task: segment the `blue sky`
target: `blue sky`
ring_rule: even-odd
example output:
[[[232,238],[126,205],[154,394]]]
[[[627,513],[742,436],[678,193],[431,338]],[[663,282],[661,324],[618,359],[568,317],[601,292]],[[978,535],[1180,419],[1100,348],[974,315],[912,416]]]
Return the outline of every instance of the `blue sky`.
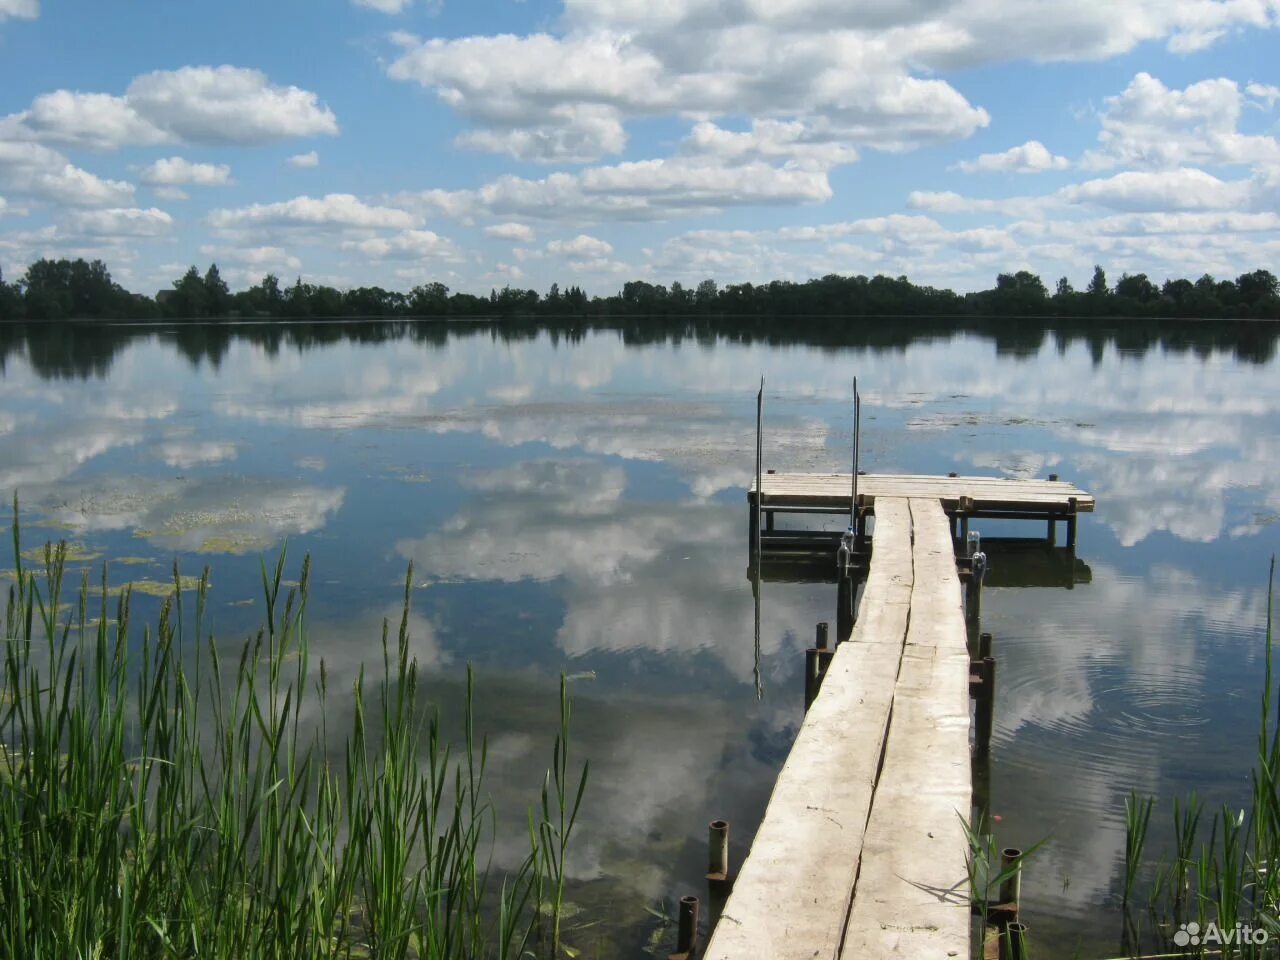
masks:
[[[235,288],[271,273],[345,286],[377,284],[402,290],[435,279],[461,290],[577,284],[607,294],[628,280],[732,283],[839,273],[886,273],[965,290],[989,286],[997,272],[1024,268],[1084,286],[1094,265],[1156,278],[1280,268],[1280,0],[562,0],[272,0],[260,3],[135,0],[127,5],[47,0],[0,0],[0,266],[12,280],[37,256],[101,256],[125,286],[153,294],[193,264],[216,262]]]

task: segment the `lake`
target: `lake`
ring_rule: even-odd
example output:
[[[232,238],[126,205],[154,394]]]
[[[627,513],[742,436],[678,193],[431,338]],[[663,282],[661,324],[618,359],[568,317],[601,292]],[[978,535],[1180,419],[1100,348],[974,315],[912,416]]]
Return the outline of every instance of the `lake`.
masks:
[[[161,594],[175,558],[187,575],[211,567],[210,626],[230,649],[262,617],[260,562],[287,547],[290,576],[312,555],[311,645],[330,670],[330,690],[351,686],[362,663],[378,664],[381,619],[398,616],[406,565],[413,563],[412,647],[446,716],[458,716],[469,662],[477,669],[477,724],[489,737],[494,796],[516,831],[496,852],[500,862],[520,848],[520,805],[534,800],[550,755],[560,674],[573,676],[575,757],[592,761],[583,823],[574,841],[566,941],[591,957],[665,956],[671,941],[657,919],[682,893],[703,893],[708,820],[732,820],[734,860],[740,863],[802,717],[802,655],[819,620],[834,620],[835,586],[822,583],[765,583],[758,697],[744,491],[754,473],[755,389],[766,378],[765,466],[783,470],[848,470],[853,376],[864,399],[862,465],[872,472],[1062,476],[1097,496],[1098,512],[1081,518],[1077,562],[1056,578],[1041,553],[996,555],[982,613],[1000,659],[990,792],[1001,846],[1045,842],[1024,879],[1024,915],[1040,958],[1118,955],[1126,796],[1131,789],[1159,797],[1150,844],[1169,840],[1169,801],[1194,789],[1213,806],[1247,801],[1260,694],[1268,560],[1280,545],[1280,386],[1272,327],[1186,324],[1158,337],[1139,327],[1061,329],[888,320],[840,329],[783,322],[732,335],[664,327],[597,330],[398,324],[0,327],[0,493],[21,497],[25,546],[65,536],[83,568],[108,559],[112,584],[138,580]],[[974,523],[987,536],[1043,530]],[[331,693],[331,727],[347,704]],[[136,603],[150,614],[160,600],[143,594]]]

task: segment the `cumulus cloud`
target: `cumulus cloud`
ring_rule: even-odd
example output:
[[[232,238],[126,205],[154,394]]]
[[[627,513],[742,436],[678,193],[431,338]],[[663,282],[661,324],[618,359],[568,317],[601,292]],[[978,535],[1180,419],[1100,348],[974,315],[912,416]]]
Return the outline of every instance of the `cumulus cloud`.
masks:
[[[815,31],[779,40],[774,30],[753,22],[734,28],[682,36],[647,37],[643,33],[603,29],[579,30],[561,38],[544,33],[521,37],[510,35],[421,40],[404,34],[396,36],[402,53],[389,67],[390,77],[431,87],[445,103],[479,123],[482,129],[464,134],[462,144],[509,152],[526,159],[592,160],[625,147],[625,119],[679,113],[778,115],[806,125],[804,139],[841,145],[846,153],[859,142],[889,150],[968,134],[990,120],[946,82],[909,76],[899,53],[876,37]]]
[[[0,23],[7,18],[34,19],[39,15],[39,0],[0,0]]]
[[[295,155],[289,157],[286,162],[292,167],[299,169],[306,169],[318,167],[320,160],[319,155],[317,151],[312,150],[308,152]]]
[[[1104,168],[1119,166],[1159,169],[1195,164],[1247,164],[1280,162],[1280,142],[1271,136],[1242,134],[1237,130],[1245,100],[1236,82],[1225,78],[1206,79],[1180,90],[1170,89],[1158,79],[1144,72],[1137,74],[1122,93],[1106,99],[1102,114],[1098,148],[1087,153],[1082,162],[1085,167]]]
[[[1001,172],[1034,173],[1057,170],[1064,170],[1070,166],[1070,161],[1065,157],[1054,155],[1040,141],[1032,140],[1003,152],[982,154],[976,160],[959,162],[958,168],[967,173],[986,172]]]
[[[357,241],[348,241],[343,244],[344,249],[353,249],[372,259],[420,260],[433,259],[458,260],[462,259],[461,253],[452,241],[429,230],[406,230],[388,237],[378,237]]]
[[[570,255],[580,257],[603,257],[613,253],[613,246],[607,242],[582,233],[573,239],[551,241],[547,246],[548,252],[558,255]]]
[[[73,219],[74,227],[82,233],[92,236],[141,238],[163,236],[172,231],[173,219],[167,212],[157,208],[111,208],[78,213]]]
[[[833,196],[826,172],[759,162],[727,165],[712,158],[681,156],[587,168],[575,173],[557,172],[537,181],[506,174],[475,190],[449,191],[433,190],[395,195],[388,201],[407,208],[464,219],[480,212],[499,217],[515,217],[565,221],[598,222],[606,220],[664,220],[679,216],[709,213],[733,206],[822,202]]]
[[[301,260],[280,247],[268,245],[253,247],[226,247],[214,245],[202,245],[201,252],[219,262],[235,264],[250,268],[250,272],[274,270],[299,270],[302,266]]]
[[[225,65],[221,66],[188,66],[169,71],[156,71],[136,77],[122,95],[60,90],[38,96],[27,110],[8,118],[31,136],[46,141],[96,149],[116,149],[124,146],[166,143],[219,144],[257,144],[291,138],[338,133],[337,119],[329,108],[320,103],[316,94],[298,87],[273,85],[262,71]]]
[[[525,243],[533,243],[536,239],[536,233],[530,225],[514,222],[508,222],[487,226],[484,230],[484,235],[491,237]]]
[[[370,205],[350,194],[329,194],[320,198],[301,196],[291,200],[265,204],[257,203],[245,207],[215,210],[209,215],[208,222],[216,228],[261,227],[364,228],[408,229],[416,225],[417,218],[404,210],[383,206]]]
[[[13,191],[57,204],[71,207],[122,206],[131,202],[135,189],[130,183],[102,178],[72,164],[58,151],[33,142],[0,139],[0,184]]]
[[[1280,86],[1250,82],[1246,87],[1246,93],[1251,97],[1260,102],[1266,109],[1271,110],[1280,98]]]
[[[1246,203],[1253,189],[1247,181],[1224,181],[1202,170],[1191,168],[1163,171],[1129,171],[1104,179],[1097,179],[1064,188],[1061,195],[1070,202],[1083,203],[1123,210],[1146,211],[1196,210],[1217,210],[1237,208]]]
[[[157,160],[143,170],[139,177],[142,182],[151,185],[176,186],[180,185],[213,186],[230,184],[231,166],[224,164],[194,163],[177,156]]]
[[[779,122],[782,139],[702,127],[692,138],[711,148],[751,154],[827,143],[843,163],[860,147],[894,150],[967,136],[989,123],[989,115],[936,75],[942,70],[1018,60],[1086,60],[1118,56],[1145,42],[1163,40],[1174,51],[1199,50],[1235,29],[1275,27],[1280,13],[1274,0],[1129,0],[1120,16],[1110,0],[995,2],[988,0],[881,0],[852,4],[838,0],[661,0],[566,0],[563,32],[422,39],[403,33],[394,36],[400,52],[387,69],[392,78],[425,86],[478,127],[459,138],[463,145],[508,153],[523,159],[590,161],[625,148],[625,121],[652,116],[744,117],[762,123]],[[803,124],[804,136],[797,138],[787,124]],[[1045,158],[1028,156],[1032,169]]]

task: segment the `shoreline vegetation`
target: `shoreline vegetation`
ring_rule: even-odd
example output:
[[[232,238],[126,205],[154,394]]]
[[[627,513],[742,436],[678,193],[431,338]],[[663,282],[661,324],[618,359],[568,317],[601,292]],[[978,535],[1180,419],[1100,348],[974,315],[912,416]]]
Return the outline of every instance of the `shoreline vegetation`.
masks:
[[[1041,277],[1027,271],[999,274],[992,289],[966,293],[913,284],[907,277],[830,275],[802,282],[777,281],[720,286],[711,278],[691,287],[628,281],[616,295],[589,297],[580,287],[552,285],[547,293],[507,286],[483,296],[453,291],[439,281],[420,284],[406,293],[373,286],[342,290],[301,280],[285,286],[271,273],[257,284],[233,294],[214,263],[203,274],[194,266],[154,297],[130,292],[115,282],[103,261],[42,259],[30,265],[18,281],[8,284],[0,275],[0,320],[44,321],[74,319],[132,320],[479,319],[577,319],[594,323],[629,317],[673,318],[908,317],[953,318],[1001,317],[1028,320],[1149,319],[1280,320],[1280,285],[1272,272],[1263,268],[1223,281],[1206,274],[1195,280],[1177,278],[1158,284],[1145,274],[1123,275],[1111,286],[1103,267],[1097,265],[1085,290],[1076,290],[1066,276],[1057,281],[1052,294]]]
[[[14,957],[368,958],[511,960],[559,955],[566,854],[588,772],[570,759],[570,700],[562,677],[554,755],[538,799],[509,834],[529,852],[511,869],[493,863],[494,844],[508,836],[485,787],[486,743],[473,729],[470,670],[461,744],[448,743],[408,650],[409,574],[398,633],[383,622],[381,668],[344,690],[330,689],[323,659],[313,670],[304,629],[309,562],[296,588],[282,591],[285,558],[262,573],[266,614],[260,631],[229,654],[204,633],[205,574],[196,590],[184,592],[179,574],[153,628],[130,630],[130,591],[109,602],[105,568],[100,595],[84,573],[76,602],[62,605],[67,545],[47,546],[36,570],[23,569],[16,505],[13,528],[17,574],[5,607],[0,724],[0,955]],[[339,696],[355,705],[351,730],[331,730],[324,706]]]

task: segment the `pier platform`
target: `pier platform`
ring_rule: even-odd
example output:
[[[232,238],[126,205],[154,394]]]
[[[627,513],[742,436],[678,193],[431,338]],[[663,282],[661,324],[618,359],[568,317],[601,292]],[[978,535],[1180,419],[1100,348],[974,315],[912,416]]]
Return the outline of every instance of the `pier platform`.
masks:
[[[933,476],[894,474],[865,474],[858,476],[857,495],[864,514],[874,515],[879,498],[915,498],[937,500],[952,523],[953,535],[961,537],[971,519],[1045,520],[1048,540],[1055,543],[1058,522],[1066,525],[1066,546],[1075,546],[1078,514],[1094,511],[1095,498],[1071,483],[1058,480],[1055,475],[1046,480],[976,476]],[[760,534],[764,551],[800,547],[827,539],[837,543],[840,533],[813,531],[784,531],[777,528],[776,517],[780,514],[805,515],[850,515],[853,495],[852,474],[768,473],[761,476],[759,501],[764,527]],[[749,505],[755,506],[758,494],[754,481],[748,492]],[[751,524],[756,522],[757,510],[750,510]]]
[[[840,630],[791,751],[778,777],[766,813],[700,958],[704,960],[890,960],[949,960],[971,956],[974,928],[966,833],[975,803],[970,697],[980,697],[974,751],[984,756],[990,732],[995,660],[974,650],[982,576],[974,572],[978,557],[956,557],[970,518],[1046,520],[1051,544],[1055,523],[1067,523],[1069,548],[1008,546],[1053,571],[1042,577],[1067,588],[1088,577],[1074,557],[1077,515],[1094,510],[1094,498],[1068,482],[977,477],[859,475],[855,507],[851,474],[767,474],[748,496],[761,553],[753,576],[763,577],[771,547],[836,550],[840,533],[776,530],[775,513],[842,515],[853,518],[859,543],[871,545],[856,561],[865,580],[849,632]],[[856,588],[842,587],[841,598],[853,598]]]

